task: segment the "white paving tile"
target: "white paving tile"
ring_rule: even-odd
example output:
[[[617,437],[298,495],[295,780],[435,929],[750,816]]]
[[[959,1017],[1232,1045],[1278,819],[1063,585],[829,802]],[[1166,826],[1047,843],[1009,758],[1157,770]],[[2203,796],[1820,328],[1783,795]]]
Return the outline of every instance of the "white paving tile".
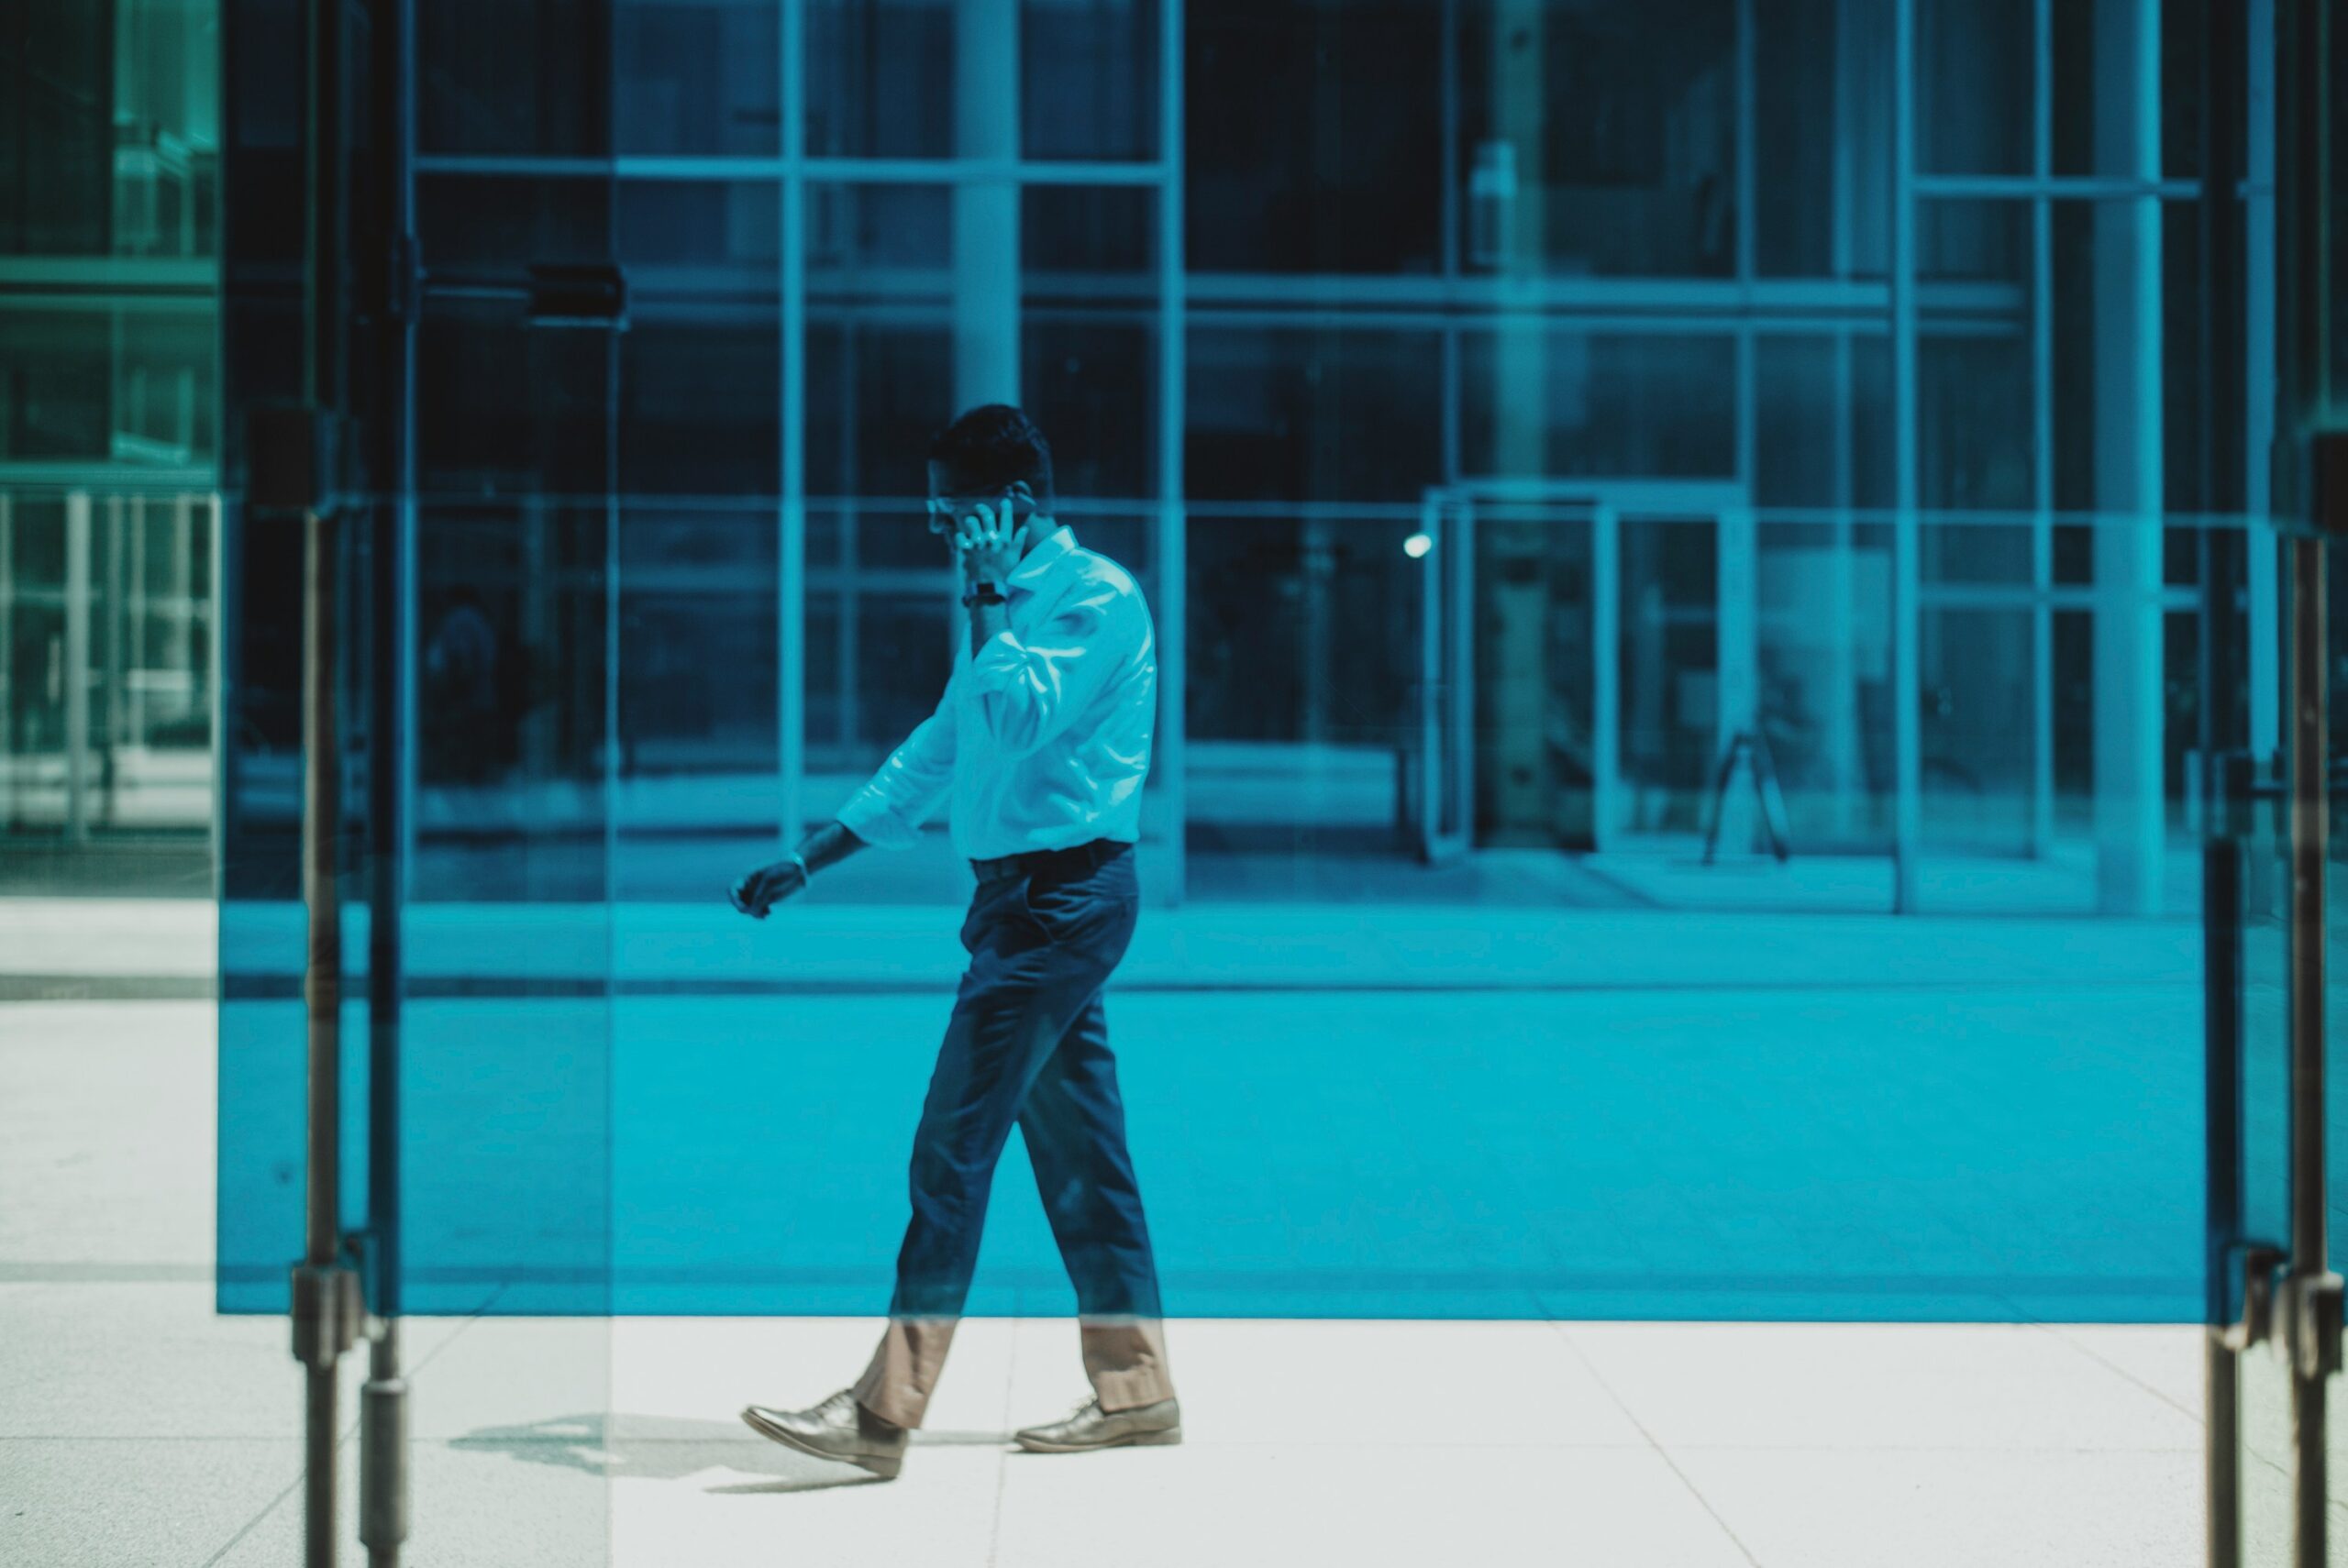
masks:
[[[613,1561],[610,1481],[597,1467],[549,1461],[548,1454],[457,1450],[439,1443],[417,1442],[411,1447],[412,1531],[404,1561],[416,1568],[602,1568]],[[298,1489],[276,1503],[213,1568],[280,1568],[303,1561],[303,1498]],[[365,1568],[365,1555],[357,1539],[357,1444],[346,1441],[339,1452],[343,1502],[338,1568]],[[191,1568],[205,1562],[210,1552],[188,1561]]]
[[[192,1283],[32,1286],[0,1298],[0,1436],[146,1438],[298,1438],[303,1416],[302,1379],[284,1318],[222,1318],[212,1313],[210,1286]]]
[[[900,1479],[883,1484],[762,1441],[736,1460],[721,1455],[694,1471],[659,1479],[623,1474],[611,1485],[612,1563],[617,1568],[660,1568],[700,1563],[801,1563],[835,1568],[981,1568],[988,1563],[1003,1457],[1000,1445],[923,1446],[909,1454]]]
[[[132,1563],[194,1567],[206,1562],[300,1477],[299,1443],[289,1440],[0,1440],[0,1562],[31,1568],[121,1568]]]
[[[1830,1450],[1694,1450],[1674,1453],[1674,1460],[1763,1568],[2199,1568],[2202,1560],[2201,1462],[2198,1452],[2009,1452],[1838,1448]]]
[[[2199,1419],[2204,1408],[2204,1331],[2199,1325],[2052,1325],[2047,1331]]]
[[[1557,1325],[1642,1425],[1668,1451],[1695,1447],[1844,1449],[2127,1450],[2198,1452],[2202,1436],[2199,1420],[2058,1338],[2030,1326],[1866,1324],[1583,1324]]]
[[[811,1405],[854,1381],[863,1369],[885,1326],[880,1318],[763,1319],[664,1318],[616,1320],[613,1325],[613,1408],[624,1413],[735,1419],[741,1407],[751,1402],[792,1409]],[[969,1319],[960,1324],[927,1415],[924,1438],[934,1444],[977,1437],[1001,1441],[1016,1324],[1008,1319]]]
[[[613,1320],[517,1317],[472,1320],[414,1375],[410,1431],[417,1439],[438,1441],[478,1438],[516,1443],[531,1427],[542,1428],[549,1441],[566,1441],[581,1420],[600,1420],[613,1408]]]
[[[1343,1564],[1346,1568],[1425,1568],[1431,1564],[1616,1563],[1637,1568],[1747,1568],[1749,1559],[1653,1449],[1230,1446],[1204,1444],[1066,1456],[1013,1455],[1006,1460],[995,1559],[998,1568],[1091,1568],[1113,1561],[1122,1568],[1195,1568],[1201,1564]]]
[[[1168,1324],[1168,1360],[1183,1408],[1186,1439],[1192,1443],[1368,1444],[1410,1447],[1461,1444],[1642,1446],[1646,1440],[1549,1324],[1525,1321],[1269,1320],[1184,1320]],[[1013,1387],[1013,1426],[1056,1419],[1087,1394],[1073,1320],[1031,1319],[1022,1322]]]
[[[214,1257],[215,1006],[207,1002],[74,1002],[0,1005],[0,1263],[208,1265]]]

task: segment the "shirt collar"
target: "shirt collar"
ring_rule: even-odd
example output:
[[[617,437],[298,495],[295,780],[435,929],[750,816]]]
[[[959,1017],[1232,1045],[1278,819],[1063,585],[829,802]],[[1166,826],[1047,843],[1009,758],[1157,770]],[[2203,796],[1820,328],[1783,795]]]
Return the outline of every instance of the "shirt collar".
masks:
[[[1077,547],[1070,527],[1062,525],[1031,547],[1006,579],[1007,589],[1035,592],[1058,565],[1069,558]]]

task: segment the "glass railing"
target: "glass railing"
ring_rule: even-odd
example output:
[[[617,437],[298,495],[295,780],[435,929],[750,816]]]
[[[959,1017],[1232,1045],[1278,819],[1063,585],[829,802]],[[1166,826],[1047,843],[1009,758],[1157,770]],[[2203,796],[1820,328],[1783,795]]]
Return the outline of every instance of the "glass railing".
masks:
[[[2215,553],[2273,552],[2272,536],[2238,519],[1797,517],[1632,495],[1432,498],[1428,515],[1293,534],[1337,560],[1210,567],[1231,516],[1186,518],[1191,752],[1158,778],[1138,857],[1161,889],[1188,849],[1189,900],[1146,911],[1116,997],[1169,1289],[1191,1315],[2199,1322],[2204,1309],[2202,1000],[2197,881],[2200,576]],[[417,701],[443,709],[470,689],[481,744],[418,738],[400,934],[402,1284],[411,1311],[817,1313],[868,1309],[885,1294],[902,1176],[895,1099],[917,1089],[960,964],[954,911],[971,885],[947,840],[857,857],[767,922],[744,921],[722,891],[784,837],[784,620],[806,613],[803,724],[845,673],[814,656],[814,569],[793,611],[766,512],[471,503],[418,511]],[[296,1236],[303,926],[295,865],[298,750],[278,747],[282,778],[232,760],[230,895],[222,907],[222,1304],[275,1310]],[[908,691],[946,679],[951,584],[914,547],[878,581],[899,619],[850,668]],[[974,1312],[1061,1309],[1047,1235],[1014,1206],[980,1275]],[[382,879],[353,875],[345,928],[349,1051],[366,1022]],[[879,723],[795,781],[807,820],[893,738]],[[875,511],[824,591],[851,599],[898,518]],[[2272,577],[2251,573],[2241,646],[2268,637]],[[1145,538],[1124,541],[1165,626],[1176,607]],[[272,703],[291,668],[253,666],[239,700]],[[1325,703],[1326,728],[1292,728],[1286,697],[1300,687]],[[1201,734],[1202,713],[1250,711],[1259,734]],[[2271,704],[2276,671],[2254,659],[2227,679]],[[1904,857],[1921,913],[1998,919],[1893,919]],[[1380,594],[1310,588],[1356,573]],[[348,1147],[370,1113],[353,1084]]]

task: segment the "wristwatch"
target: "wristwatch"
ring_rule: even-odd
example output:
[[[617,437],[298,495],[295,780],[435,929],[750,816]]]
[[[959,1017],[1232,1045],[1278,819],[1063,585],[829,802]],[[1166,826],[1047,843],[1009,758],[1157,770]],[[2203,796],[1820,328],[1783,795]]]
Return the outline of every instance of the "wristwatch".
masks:
[[[967,608],[984,603],[1005,603],[1005,595],[1000,583],[989,580],[981,580],[968,585],[961,596],[961,602]]]

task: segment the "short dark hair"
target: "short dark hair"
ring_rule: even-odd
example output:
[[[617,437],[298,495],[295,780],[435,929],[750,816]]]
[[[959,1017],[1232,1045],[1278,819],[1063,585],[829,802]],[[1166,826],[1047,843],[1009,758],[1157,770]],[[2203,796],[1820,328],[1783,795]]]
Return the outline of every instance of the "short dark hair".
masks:
[[[1048,501],[1053,493],[1051,453],[1043,433],[1023,411],[1006,403],[979,405],[963,414],[932,440],[928,458],[943,468],[957,491],[993,492],[1024,480],[1038,501]]]

